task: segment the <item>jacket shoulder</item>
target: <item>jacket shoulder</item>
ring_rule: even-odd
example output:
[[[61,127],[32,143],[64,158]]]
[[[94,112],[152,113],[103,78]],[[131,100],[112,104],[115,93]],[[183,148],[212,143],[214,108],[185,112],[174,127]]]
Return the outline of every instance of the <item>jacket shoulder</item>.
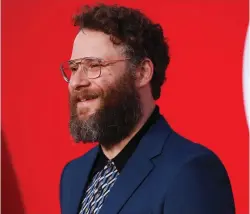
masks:
[[[166,140],[164,149],[164,153],[171,153],[175,160],[183,161],[184,162],[188,162],[193,159],[202,156],[208,156],[219,160],[219,157],[210,149],[204,145],[200,144],[199,142],[195,142],[186,138],[179,134],[174,131],[172,131],[172,132],[168,139]]]
[[[98,149],[98,146],[95,146],[95,147],[89,150],[89,151],[82,155],[72,160],[71,160],[67,163],[66,164],[63,169],[63,173],[64,175],[66,171],[70,171],[76,169],[80,166],[82,167],[84,164],[84,163],[88,161],[91,156],[95,155]]]
[[[170,184],[167,189],[164,207],[166,212],[170,210],[171,213],[184,213],[181,211],[185,210],[185,213],[202,213],[206,214],[209,213],[220,214],[224,213],[231,214],[235,213],[234,202],[229,176],[222,162],[214,152],[208,148],[198,143],[193,142],[185,138],[178,134],[173,132],[169,138],[169,142],[166,143],[163,154],[164,158],[160,167],[171,174],[167,173],[164,176],[165,181]],[[192,193],[192,197],[190,197],[190,193]]]

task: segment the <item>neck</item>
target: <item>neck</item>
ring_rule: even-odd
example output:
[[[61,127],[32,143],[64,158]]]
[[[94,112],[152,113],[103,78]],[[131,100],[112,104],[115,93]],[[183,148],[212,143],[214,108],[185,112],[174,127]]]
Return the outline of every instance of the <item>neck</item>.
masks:
[[[155,103],[150,104],[152,105],[147,105],[147,107],[143,108],[142,118],[139,121],[129,136],[128,136],[120,142],[109,148],[108,149],[104,147],[101,145],[103,152],[108,159],[112,159],[119,154],[122,150],[136,134],[142,127],[145,123],[152,113],[155,107]]]

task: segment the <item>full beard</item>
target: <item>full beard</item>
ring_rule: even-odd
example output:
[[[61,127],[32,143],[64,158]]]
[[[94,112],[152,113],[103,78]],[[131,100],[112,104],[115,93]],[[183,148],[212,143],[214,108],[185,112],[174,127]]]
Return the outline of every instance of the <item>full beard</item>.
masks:
[[[139,121],[142,115],[142,113],[139,95],[136,89],[133,76],[132,74],[128,72],[124,75],[116,85],[109,88],[107,92],[105,98],[103,95],[102,98],[101,107],[93,114],[88,117],[88,119],[79,119],[76,110],[76,103],[74,99],[70,99],[70,108],[71,112],[69,124],[70,131],[73,138],[76,142],[81,142],[85,143],[92,142],[98,142],[107,149],[118,143],[125,138],[132,132],[136,125]]]

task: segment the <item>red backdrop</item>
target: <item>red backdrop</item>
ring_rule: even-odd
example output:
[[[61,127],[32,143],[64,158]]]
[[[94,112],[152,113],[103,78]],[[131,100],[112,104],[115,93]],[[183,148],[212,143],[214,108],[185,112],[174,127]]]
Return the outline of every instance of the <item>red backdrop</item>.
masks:
[[[63,167],[66,162],[84,153],[92,147],[91,145],[77,145],[72,142],[67,127],[68,116],[67,85],[60,76],[59,67],[60,62],[66,60],[70,57],[72,44],[76,30],[71,24],[71,16],[78,7],[87,1],[73,0],[22,0],[2,0],[2,7],[2,214],[52,214],[59,213],[59,202],[58,198],[60,174]],[[193,141],[197,141],[213,150],[221,159],[225,165],[231,179],[236,204],[237,214],[246,214],[248,210],[248,134],[243,105],[242,92],[242,59],[245,37],[248,21],[248,0],[170,0],[165,3],[160,0],[148,3],[130,0],[120,0],[115,2],[134,7],[139,7],[153,19],[161,23],[169,40],[172,57],[170,66],[167,72],[168,80],[163,89],[162,96],[158,103],[161,107],[161,111],[176,131]]]

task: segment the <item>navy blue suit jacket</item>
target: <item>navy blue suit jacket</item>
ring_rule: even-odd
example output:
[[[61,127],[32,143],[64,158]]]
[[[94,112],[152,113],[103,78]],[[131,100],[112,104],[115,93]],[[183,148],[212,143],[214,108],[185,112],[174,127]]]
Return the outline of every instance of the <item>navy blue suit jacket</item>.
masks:
[[[235,214],[234,203],[230,182],[226,171],[223,165],[216,155],[206,148],[198,144],[192,142],[182,137],[172,130],[163,117],[154,124],[142,139],[136,150],[128,161],[113,187],[102,207],[99,214],[204,214]],[[62,214],[77,214],[78,208],[88,176],[92,167],[98,152],[99,148],[95,147],[84,155],[68,163],[65,167],[61,176],[60,191],[60,196],[61,210]]]

